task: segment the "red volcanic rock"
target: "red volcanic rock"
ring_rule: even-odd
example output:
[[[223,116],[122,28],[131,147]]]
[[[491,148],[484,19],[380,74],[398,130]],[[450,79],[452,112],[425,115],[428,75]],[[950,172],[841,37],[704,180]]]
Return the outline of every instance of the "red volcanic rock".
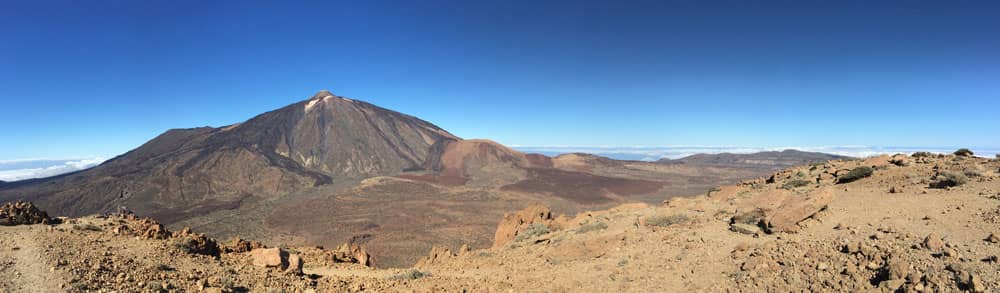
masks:
[[[499,224],[495,233],[495,238],[493,247],[499,247],[513,240],[525,229],[534,224],[540,224],[554,230],[560,226],[551,212],[548,207],[535,204],[527,207],[513,214],[505,214],[503,218]]]

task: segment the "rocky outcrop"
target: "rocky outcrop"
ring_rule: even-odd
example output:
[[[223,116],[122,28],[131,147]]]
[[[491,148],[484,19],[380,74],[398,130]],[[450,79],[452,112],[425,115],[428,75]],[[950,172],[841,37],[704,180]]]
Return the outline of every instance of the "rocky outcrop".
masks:
[[[340,246],[331,253],[331,260],[335,263],[354,263],[369,267],[374,267],[373,259],[369,253],[359,244],[353,242],[349,243],[346,243]]]
[[[261,243],[256,241],[250,240],[245,240],[238,237],[232,239],[228,244],[222,245],[223,252],[230,253],[240,253],[249,252],[252,250],[262,248],[267,248]]]
[[[513,240],[525,230],[534,224],[542,225],[552,230],[557,230],[561,226],[553,215],[549,208],[544,206],[535,204],[527,207],[513,214],[505,214],[498,226],[495,234],[493,247],[499,247]]]
[[[175,239],[175,243],[187,252],[190,253],[214,256],[218,256],[222,251],[219,244],[213,239],[208,237],[204,234],[191,232],[190,228],[185,228],[180,231],[171,234],[171,237]]]
[[[462,256],[466,255],[471,250],[467,245],[463,244],[458,250],[454,252],[447,247],[434,245],[427,256],[419,260],[415,266],[416,267],[423,267],[436,264],[447,260],[455,257]]]
[[[826,208],[829,203],[833,201],[833,193],[828,189],[822,189],[803,196],[788,197],[777,209],[770,211],[765,211],[765,228],[769,233],[780,232],[793,232],[798,230],[798,223],[812,216],[821,210]]]
[[[0,208],[0,226],[5,226],[24,225],[49,223],[50,219],[46,212],[40,210],[30,202],[20,201],[4,203]]]

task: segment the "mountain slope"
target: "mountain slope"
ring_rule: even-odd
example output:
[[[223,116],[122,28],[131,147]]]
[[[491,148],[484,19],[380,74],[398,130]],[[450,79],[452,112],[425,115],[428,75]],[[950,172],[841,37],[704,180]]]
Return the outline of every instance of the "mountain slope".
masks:
[[[60,215],[83,215],[112,210],[125,205],[138,213],[151,215],[167,223],[206,211],[235,207],[246,201],[277,196],[344,178],[358,178],[399,173],[405,170],[421,168],[432,146],[442,140],[458,140],[455,136],[428,122],[363,102],[335,96],[327,91],[321,91],[309,99],[255,117],[242,123],[219,128],[207,127],[169,130],[136,149],[89,170],[45,179],[32,180],[6,185],[0,191],[0,197],[7,199],[30,199]]]
[[[781,151],[771,151],[746,154],[723,153],[717,154],[697,154],[674,160],[668,159],[662,159],[656,162],[666,164],[684,164],[700,166],[720,166],[757,169],[771,171],[776,171],[785,168],[807,164],[839,159],[844,159],[849,157],[816,152],[808,152],[789,149]]]

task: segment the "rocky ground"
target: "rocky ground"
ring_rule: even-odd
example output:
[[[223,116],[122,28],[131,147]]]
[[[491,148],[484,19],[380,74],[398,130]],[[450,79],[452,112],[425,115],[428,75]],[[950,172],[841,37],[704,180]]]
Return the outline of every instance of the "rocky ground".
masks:
[[[611,209],[560,217],[543,206],[533,206],[521,212],[505,216],[496,231],[493,248],[473,250],[463,247],[436,247],[411,269],[375,269],[364,266],[378,261],[378,255],[368,256],[362,247],[350,244],[328,250],[316,247],[268,249],[256,242],[235,240],[221,242],[187,230],[169,231],[152,221],[127,215],[96,216],[28,222],[0,228],[0,287],[12,292],[94,291],[119,292],[206,292],[499,291],[531,292],[626,291],[762,292],[766,291],[993,292],[1000,288],[1000,161],[967,156],[916,154],[833,161],[783,170],[766,177],[713,189],[701,196],[671,199],[660,205],[627,204]]]

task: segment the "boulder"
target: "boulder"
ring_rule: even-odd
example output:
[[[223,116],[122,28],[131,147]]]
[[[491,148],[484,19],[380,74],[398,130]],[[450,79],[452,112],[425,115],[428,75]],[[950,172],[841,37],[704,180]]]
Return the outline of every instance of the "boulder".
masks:
[[[734,223],[730,225],[730,230],[742,234],[753,235],[757,234],[760,230],[758,226],[742,223]]]
[[[250,251],[250,257],[254,266],[266,267],[287,268],[288,264],[288,253],[278,248],[266,248],[262,249],[257,249]]]
[[[827,206],[833,199],[833,193],[829,188],[826,188],[810,193],[804,196],[795,196],[789,197],[776,209],[767,212],[765,218],[766,226],[766,232],[770,233],[779,232],[793,232],[798,230],[798,223],[812,216]]]
[[[345,243],[332,252],[331,258],[334,263],[356,263],[368,267],[372,267],[374,266],[371,255],[362,247],[354,242],[349,243]]]
[[[297,254],[292,254],[288,256],[287,262],[287,266],[284,270],[285,272],[300,275],[303,273],[302,270],[304,262],[301,257]]]

